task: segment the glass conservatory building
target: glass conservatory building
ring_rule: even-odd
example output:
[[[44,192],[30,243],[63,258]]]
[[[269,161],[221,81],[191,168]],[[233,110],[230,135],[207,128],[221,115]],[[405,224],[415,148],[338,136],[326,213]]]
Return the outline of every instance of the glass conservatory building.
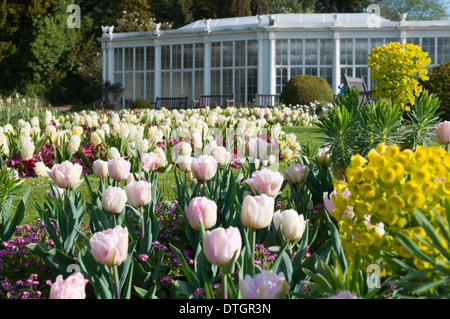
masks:
[[[372,48],[391,42],[412,43],[422,46],[423,50],[428,52],[432,62],[428,67],[450,60],[450,20],[430,21],[390,21],[370,13],[356,14],[279,14],[196,21],[178,29],[120,33],[111,32],[111,28],[104,28],[101,42],[103,53],[103,82],[122,83],[124,90],[117,107],[126,107],[139,97],[154,103],[157,97],[188,97],[188,102],[202,95],[216,95],[235,94],[235,106],[252,105],[256,94],[278,94],[291,77],[301,74],[317,75],[327,80],[336,95],[343,73],[351,77],[363,77],[368,87],[373,87],[367,63],[368,54]]]

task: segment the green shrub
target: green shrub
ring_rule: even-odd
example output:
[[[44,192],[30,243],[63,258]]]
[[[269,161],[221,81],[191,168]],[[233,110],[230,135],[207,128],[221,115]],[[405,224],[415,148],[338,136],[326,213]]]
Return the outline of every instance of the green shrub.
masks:
[[[429,78],[428,80],[423,82],[423,87],[429,92],[437,95],[441,102],[439,110],[440,111],[444,112],[441,117],[446,120],[450,120],[450,61],[448,61],[440,64],[431,68],[428,74]]]
[[[131,106],[132,108],[136,108],[140,109],[142,108],[151,109],[152,107],[152,103],[144,99],[139,98],[141,99],[136,99]]]
[[[333,97],[332,89],[325,79],[317,76],[309,75],[298,75],[291,78],[284,87],[280,95],[280,100],[287,105],[307,105],[316,101],[319,102],[324,102],[328,103],[332,101]]]

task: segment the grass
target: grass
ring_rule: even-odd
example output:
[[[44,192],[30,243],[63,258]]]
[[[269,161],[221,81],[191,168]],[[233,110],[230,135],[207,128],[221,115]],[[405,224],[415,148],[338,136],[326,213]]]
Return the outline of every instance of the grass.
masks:
[[[29,178],[24,181],[19,195],[23,195],[29,187],[31,190],[26,205],[26,213],[22,224],[33,224],[35,220],[39,218],[39,216],[34,203],[37,203],[41,208],[44,205],[47,192],[52,184],[52,180],[48,177],[39,177],[35,178]],[[321,132],[319,128],[315,127],[307,127],[285,126],[282,129],[287,133],[293,133],[297,136],[297,140],[303,145],[309,142],[320,146],[321,143],[319,139]],[[174,193],[171,186],[175,184],[173,173],[160,173],[158,188],[163,193],[166,200],[170,200],[174,198]],[[84,182],[76,188],[88,201],[89,195],[86,183]],[[88,178],[90,184],[93,189],[96,190],[98,186],[99,180],[96,176],[90,175]],[[279,172],[283,172],[287,165],[283,162],[279,168]]]

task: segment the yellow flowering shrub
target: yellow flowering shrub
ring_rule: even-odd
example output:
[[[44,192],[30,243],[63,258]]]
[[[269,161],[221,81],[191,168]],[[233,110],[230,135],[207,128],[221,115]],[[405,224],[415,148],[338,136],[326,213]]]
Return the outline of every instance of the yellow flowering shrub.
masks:
[[[430,221],[434,221],[433,210],[442,216],[446,216],[444,200],[450,198],[450,154],[441,147],[430,147],[420,146],[414,151],[408,149],[400,150],[398,146],[392,145],[387,146],[383,143],[370,151],[367,160],[359,155],[352,156],[350,165],[346,169],[345,173],[346,181],[334,180],[333,184],[337,193],[343,193],[347,188],[352,194],[347,197],[333,195],[332,199],[335,206],[332,214],[338,222],[343,247],[349,260],[358,252],[363,261],[360,269],[365,270],[368,265],[379,261],[383,251],[396,254],[409,260],[417,269],[423,269],[431,266],[411,253],[401,244],[397,231],[405,234],[410,238],[427,254],[437,259],[442,258],[437,250],[419,240],[414,234],[418,234],[431,242],[423,228],[419,227],[413,216],[415,209],[419,209]],[[385,275],[391,273],[390,265],[383,263],[381,267]]]
[[[404,109],[409,110],[409,105],[413,105],[415,99],[422,91],[422,87],[418,80],[426,81],[428,79],[426,66],[432,61],[428,56],[428,52],[424,52],[420,46],[408,43],[402,45],[398,42],[393,42],[382,46],[373,48],[369,55],[368,66],[371,70],[371,80],[378,81],[374,86],[374,92],[373,96],[375,99],[382,98],[391,98],[393,102],[399,104]]]

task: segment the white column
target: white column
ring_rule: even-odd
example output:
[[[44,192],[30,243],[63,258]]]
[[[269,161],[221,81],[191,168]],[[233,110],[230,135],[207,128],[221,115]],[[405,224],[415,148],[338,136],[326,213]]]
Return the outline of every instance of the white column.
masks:
[[[203,75],[204,79],[203,84],[203,93],[201,94],[207,95],[211,94],[211,44],[210,40],[208,36],[204,36],[203,40],[204,46],[204,68]],[[194,97],[194,99],[200,98],[198,97]]]
[[[257,66],[258,64],[257,71],[257,93],[260,94],[264,94],[264,86],[263,84],[265,72],[264,63],[263,41],[261,32],[258,32],[257,37],[257,48],[258,52],[257,59]]]
[[[111,42],[108,42],[107,45],[108,45],[107,54],[108,58],[107,59],[107,72],[106,77],[107,75],[107,80],[111,82],[112,83],[114,83],[114,49],[112,46]]]
[[[160,97],[161,95],[161,46],[158,40],[155,41],[154,62],[154,95],[156,101],[156,97]]]
[[[334,31],[333,38],[333,49],[334,51],[332,65],[333,65],[332,72],[332,86],[333,94],[338,94],[339,90],[338,86],[339,86],[341,82],[340,65],[340,36],[339,31]]]
[[[270,82],[270,94],[276,94],[276,69],[275,65],[276,53],[276,44],[275,35],[272,31],[269,34],[269,55],[268,60],[269,72],[269,76],[268,78]]]

